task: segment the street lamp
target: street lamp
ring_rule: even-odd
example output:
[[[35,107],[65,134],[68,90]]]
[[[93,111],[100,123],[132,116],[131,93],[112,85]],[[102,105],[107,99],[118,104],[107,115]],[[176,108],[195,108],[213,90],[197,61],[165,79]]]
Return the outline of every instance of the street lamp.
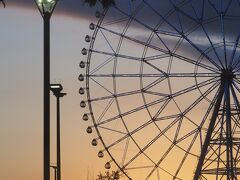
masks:
[[[59,0],[35,0],[36,3],[40,12],[43,17],[47,15],[49,15],[50,17],[48,18],[50,18],[54,10],[58,1]]]
[[[66,93],[62,93],[63,88],[61,84],[51,84],[50,87],[50,89],[56,97],[57,99],[57,180],[61,180],[61,162],[60,145],[60,98],[66,95]]]
[[[59,0],[35,0],[35,2],[37,6],[44,21],[44,79],[43,77],[44,83],[44,112],[44,138],[43,136],[44,142],[44,180],[50,180],[50,93],[49,89],[50,83],[50,19],[58,1]]]

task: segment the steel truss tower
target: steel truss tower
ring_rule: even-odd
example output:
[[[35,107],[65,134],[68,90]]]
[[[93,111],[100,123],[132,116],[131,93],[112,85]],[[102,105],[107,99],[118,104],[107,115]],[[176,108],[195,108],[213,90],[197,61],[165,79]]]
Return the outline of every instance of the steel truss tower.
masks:
[[[240,158],[239,149],[239,138],[232,136],[233,133],[236,129],[238,125],[239,115],[239,103],[235,92],[233,89],[233,79],[235,76],[231,69],[229,70],[222,70],[221,81],[221,85],[219,89],[218,95],[209,125],[206,136],[205,141],[202,148],[201,153],[194,177],[194,180],[203,179],[208,179],[207,177],[213,176],[214,179],[219,179],[236,180],[239,174],[240,170],[237,166],[239,162]],[[232,101],[236,101],[235,103],[237,107],[231,105]],[[238,134],[236,132],[233,134]]]

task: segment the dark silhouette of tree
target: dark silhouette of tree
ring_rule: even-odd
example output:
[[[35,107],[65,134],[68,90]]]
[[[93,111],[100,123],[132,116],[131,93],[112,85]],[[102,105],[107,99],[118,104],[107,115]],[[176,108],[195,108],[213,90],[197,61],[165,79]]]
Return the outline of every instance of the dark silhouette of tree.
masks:
[[[0,3],[2,3],[4,8],[6,7],[6,5],[4,1],[5,0],[0,0]]]
[[[106,8],[112,5],[115,5],[115,0],[84,0],[84,2],[90,5],[91,6],[95,6],[97,2],[98,1],[101,3],[104,8]]]
[[[107,172],[104,173],[106,174],[99,173],[101,174],[97,175],[97,179],[95,180],[116,180],[120,179],[120,176],[118,171],[112,171],[111,174],[108,170]]]
[[[104,8],[109,7],[107,6],[115,5],[115,1],[113,0],[99,0],[99,1],[102,5]],[[95,6],[98,0],[84,0],[84,2],[89,4],[91,6]]]

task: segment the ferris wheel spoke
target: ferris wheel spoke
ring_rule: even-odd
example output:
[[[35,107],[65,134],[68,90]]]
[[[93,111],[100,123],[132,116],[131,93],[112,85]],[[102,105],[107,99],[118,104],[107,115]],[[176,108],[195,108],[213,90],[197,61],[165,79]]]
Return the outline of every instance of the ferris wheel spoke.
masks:
[[[194,7],[192,2],[191,0],[190,5],[194,13],[195,17],[195,19],[199,19],[203,19],[203,13],[204,1],[202,0],[202,7],[201,5],[202,10],[201,14],[201,18],[199,16],[196,9]]]
[[[115,20],[104,22],[100,25],[105,26],[109,26],[115,24],[116,24],[127,21],[128,19],[129,21],[129,17],[122,17],[124,18],[120,18]]]
[[[197,127],[196,129],[194,129],[185,135],[180,138],[178,138],[175,142],[175,144],[177,144],[183,141],[191,136],[196,133],[200,131],[199,130]],[[187,151],[185,151],[189,153],[188,154],[190,153]]]
[[[229,1],[226,7],[224,14],[228,14],[227,13],[232,2],[233,1]]]
[[[235,67],[234,58],[235,57],[237,48],[239,43],[240,35],[240,31],[235,42],[232,52],[230,62],[228,68],[233,68],[234,69],[235,68],[234,65]]]
[[[143,147],[145,148],[140,149],[139,147],[140,151],[136,154],[125,164],[124,164],[123,168],[125,169],[127,167],[136,159],[141,155],[143,155],[148,159],[156,166],[155,162],[148,156],[146,154],[144,151],[150,147],[151,145],[152,144],[159,139],[160,136],[161,138],[162,134],[163,133],[159,133],[156,137],[155,135],[155,138],[148,143],[148,144]],[[168,171],[167,171],[164,169],[160,167],[159,168],[168,174],[172,176],[174,176]]]
[[[169,95],[165,93],[161,93],[147,90],[148,91],[143,90],[142,93],[152,95],[163,96],[167,96]]]
[[[215,83],[207,90],[198,98],[190,105],[180,114],[180,119],[181,119],[186,116],[187,112],[188,113],[197,105],[206,97],[221,83],[217,82]],[[175,134],[174,141],[178,140],[177,139],[177,136],[180,130],[179,127],[177,131],[176,132],[176,136]],[[196,131],[199,128],[198,125]]]
[[[157,168],[157,176],[158,180],[160,180],[159,168],[158,170]]]
[[[154,69],[160,72],[166,76],[167,76],[167,73],[159,68],[155,66],[151,63],[149,61],[145,61],[144,59],[144,63],[148,65]]]
[[[132,37],[127,36],[127,35],[116,32],[103,27],[99,26],[99,28],[104,29],[104,30],[129,40],[141,45],[146,46],[149,48],[156,50],[162,53],[164,53],[159,55],[160,57],[165,55],[169,55],[189,63],[200,66],[200,67],[204,68],[213,72],[220,72],[218,71],[220,70],[215,68],[202,63],[180,55],[172,51],[165,50],[156,46],[155,46],[151,44],[145,44],[147,43],[140,40],[136,39]],[[152,31],[156,31],[150,27],[146,27],[150,30]],[[146,57],[143,59],[147,59],[150,57]],[[151,56],[150,59],[151,61]]]
[[[106,61],[105,61],[92,70],[90,70],[92,71],[88,73],[87,76],[88,76],[95,73],[96,72],[100,69],[105,66],[109,63],[115,58],[113,57],[108,58]]]
[[[155,32],[159,35],[165,35],[178,38],[181,38],[181,35],[177,34],[179,33],[170,32],[162,30],[155,30]]]
[[[127,135],[127,133],[120,131],[114,129],[101,126],[98,126],[98,128],[110,131],[121,134],[126,135]]]
[[[141,91],[143,90],[134,90],[136,91],[132,91],[116,94],[112,93],[112,95],[100,97],[94,98],[89,100],[92,102],[101,101],[109,99],[118,98],[128,96],[135,95],[143,92]]]
[[[185,140],[183,139],[180,140],[179,138],[179,140],[175,142],[169,147],[161,158],[156,164],[156,166],[154,166],[152,170],[148,175],[147,177],[149,178],[158,167],[159,169],[159,166],[168,155],[170,153],[173,148],[173,147],[177,146],[178,147],[177,145],[180,141]],[[191,135],[195,133],[196,133],[196,134],[191,142],[189,147],[188,148],[185,152],[185,154],[184,158],[183,158],[181,163],[179,167],[181,168],[177,168],[180,169],[176,171],[180,171],[179,170],[182,168],[180,166],[182,166],[181,164],[183,164],[187,156],[187,155],[191,154],[190,151],[190,150],[194,143],[196,139],[197,135],[198,129],[195,130],[190,133]],[[176,172],[174,176],[172,177],[177,177],[177,174],[179,173]]]
[[[106,26],[117,24],[125,21],[131,21],[131,17],[127,17],[129,16],[121,18],[120,18],[116,20],[113,20],[101,23],[101,25]],[[142,7],[141,3],[135,10],[134,8],[134,12],[132,7],[128,8],[130,9],[130,13],[132,16],[138,13],[139,11],[139,9],[140,11]]]
[[[98,125],[100,125],[105,124],[118,119],[120,118],[131,114],[144,109],[147,107],[146,105],[142,105],[144,106],[140,106],[131,110],[130,110],[118,115],[103,121],[97,124]],[[150,104],[149,102],[148,106],[153,105],[158,104],[160,101],[158,100],[155,101]],[[165,101],[166,100],[169,98],[161,98],[161,101]]]
[[[189,63],[196,65],[212,72],[219,73],[219,70],[212,67],[208,65],[204,64],[200,62],[195,61],[191,59],[181,56],[175,53],[172,54],[171,52],[172,56],[179,59],[180,60],[182,60]]]
[[[173,149],[174,145],[172,144],[163,155],[161,158],[153,168],[148,175],[146,179],[150,178],[150,177],[154,172],[157,168],[158,169],[160,164],[166,157],[171,151]],[[173,175],[172,176],[173,178]]]
[[[175,177],[177,177],[180,171],[183,166],[183,165],[190,153],[190,151],[192,148],[198,136],[199,132],[199,130],[195,130],[197,131],[192,134],[196,133],[195,134],[195,135],[192,140],[182,159],[180,164],[179,165],[177,170],[174,176]]]
[[[86,75],[89,77],[119,77],[117,78],[121,77],[125,78],[126,77],[132,78],[130,77],[160,77],[158,78],[167,77],[177,77],[182,78],[187,77],[185,78],[194,77],[192,78],[199,77],[219,77],[222,75],[218,73],[170,73],[164,74],[160,73],[158,74],[96,74]]]
[[[186,115],[184,116],[186,119],[187,120],[192,124],[197,127],[200,128],[200,125],[199,125],[194,122],[195,121],[191,119]]]
[[[104,51],[100,51],[92,49],[88,50],[94,53],[100,54],[107,55],[113,58],[114,56],[115,58],[118,57],[129,60],[142,61],[142,58],[130,56],[116,53],[108,52]]]
[[[122,141],[127,138],[127,137],[132,135],[140,130],[153,122],[152,120],[151,120],[147,122],[138,128],[133,131],[128,135],[126,135],[120,139],[109,146],[106,148],[108,149],[112,147]],[[177,119],[174,121],[160,133],[162,134],[162,132],[164,136],[164,132],[165,132],[172,126],[177,122]],[[194,105],[189,106],[192,108],[193,108],[193,107],[204,98],[204,97],[205,96],[201,97],[197,100],[196,100],[194,104],[196,104]],[[185,114],[189,111],[191,110],[188,108],[189,109],[184,112]],[[212,90],[209,90],[206,92],[210,93]],[[213,90],[214,88],[215,88],[214,86]]]
[[[128,137],[126,141],[126,144],[125,145],[123,154],[121,162],[121,166],[123,166],[125,162],[126,158],[129,145],[130,137]]]
[[[196,89],[198,89],[205,86],[209,85],[215,82],[219,81],[219,79],[217,78],[212,78],[208,80],[207,80],[195,85],[189,87],[184,89],[172,94],[171,96],[174,97],[181,96],[179,95],[185,94],[192,91]]]
[[[202,28],[204,33],[205,33],[206,36],[216,56],[218,61],[221,65],[222,68],[225,66],[223,65],[217,52],[215,47],[214,47],[213,43],[210,38],[209,35],[206,30],[203,24],[204,23],[202,23],[198,20],[197,19],[192,17],[183,11],[175,5],[172,3],[173,6],[177,12],[179,12],[186,17],[187,17],[192,20]],[[225,43],[225,36],[224,39],[224,45],[226,48]],[[227,67],[226,65],[225,67]],[[226,62],[226,59],[225,60]]]
[[[155,120],[153,117],[154,121],[163,121],[175,118],[180,118],[180,114],[175,114],[173,115],[163,116],[155,118]],[[155,116],[156,116],[156,115],[155,114]]]
[[[220,17],[221,21],[220,20],[221,24],[221,28],[223,41],[224,47],[224,53],[225,67],[227,68],[228,67],[227,58],[226,42],[225,31],[225,24],[224,20],[223,15],[224,14],[220,13]]]
[[[211,6],[215,11],[217,14],[218,12],[218,11],[216,7],[212,1],[210,0],[208,0],[208,1]]]
[[[233,82],[233,85],[238,92],[239,93],[240,93],[240,89],[237,84],[238,84],[240,83]]]
[[[232,0],[228,2],[224,11],[223,10],[223,6],[221,3],[221,12],[218,10],[212,1],[208,0],[209,2],[212,6],[216,12],[217,13],[221,13],[225,15],[227,14],[227,10],[228,11],[230,6],[232,2]]]
[[[206,113],[205,113],[203,118],[199,126],[199,130],[202,130],[200,129],[207,131],[207,129],[203,128],[203,124],[204,125],[212,110],[214,106],[216,101],[217,101],[218,93],[220,90],[219,88],[216,94],[215,92],[214,98],[213,96],[211,103],[210,101],[210,103],[209,107],[207,109]],[[200,133],[200,147],[204,146],[203,145],[203,139],[201,131],[199,131]]]
[[[123,117],[136,112],[146,108],[147,107],[149,107],[165,101],[172,98],[182,95],[197,89],[201,87],[203,87],[211,84],[215,82],[218,82],[218,79],[214,78],[211,79],[206,81],[204,81],[196,85],[194,85],[185,89],[184,89],[172,94],[172,95],[165,97],[159,99],[146,104],[125,112],[121,114],[108,119],[101,122],[98,125],[104,124],[115,120],[121,117]]]
[[[235,129],[239,128],[240,130],[240,122],[238,120],[240,117],[240,108],[239,101],[236,95],[236,93],[234,89],[233,85],[230,86],[233,97],[233,102],[235,106],[236,110],[237,116],[238,119],[237,120],[235,116],[233,116],[233,120],[235,123],[236,128]]]
[[[168,99],[168,100],[163,103],[163,104],[153,116],[151,116],[151,120],[152,118],[155,122],[157,118],[163,110],[164,110],[171,100],[172,99]],[[158,129],[160,130],[159,127]]]
[[[236,89],[240,92],[240,90],[238,86],[239,84],[240,86],[240,80],[235,78],[234,81],[234,83],[233,83]],[[238,85],[237,86],[237,84],[238,84]]]
[[[144,57],[144,61],[149,61],[162,60],[160,59],[165,60],[165,58],[169,58],[171,56],[168,54],[159,54],[161,55],[157,55]]]
[[[109,149],[113,147],[119,143],[130,137],[142,129],[153,123],[153,122],[154,121],[150,120],[146,122],[132,131],[120,138],[114,142],[110,144],[105,148],[108,149]]]
[[[111,94],[114,94],[112,92],[105,87],[100,83],[94,79],[92,78],[90,79],[93,81],[102,88],[106,91]]]
[[[182,118],[183,117],[179,117],[174,120],[165,128],[152,140],[142,148],[141,147],[141,151],[136,154],[129,162],[124,165],[125,168],[127,166],[136,159],[139,155],[144,154],[145,156],[147,155],[143,152],[147,149],[156,141],[162,136]],[[204,99],[205,95],[206,96],[213,91],[216,87],[217,86],[220,84],[216,82],[214,85],[205,92],[203,96],[200,96],[196,101],[195,99],[194,103],[189,106],[183,113],[184,114],[186,114],[192,109],[200,102]],[[176,140],[173,144],[175,146],[176,144]],[[167,155],[169,153],[166,153],[166,157]],[[150,158],[149,160],[151,160]],[[169,151],[170,153],[170,150]]]
[[[148,169],[153,167],[155,166],[136,166],[138,167],[133,167],[125,168],[125,170],[130,170],[143,169]]]
[[[197,99],[189,106],[186,108],[180,116],[180,118],[185,117],[188,112],[189,112],[198,104],[209,94],[221,83],[217,82],[216,83],[212,85],[209,89],[202,94],[202,96],[201,96]],[[179,132],[180,129],[178,129],[174,138],[176,142],[176,136]],[[192,132],[199,129],[202,125],[201,123],[200,126],[196,126],[198,127],[194,130]],[[206,112],[208,113],[207,114],[211,111],[210,110]],[[185,136],[188,137],[188,136],[189,135]],[[206,113],[205,116],[206,118]]]
[[[108,45],[111,49],[114,54],[116,54],[116,53],[108,39],[101,29],[100,30],[101,33]]]
[[[217,59],[221,66],[221,68],[225,68],[224,67],[223,63],[222,63],[220,58],[214,45],[207,32],[206,29],[205,29],[203,24],[201,24],[201,26],[210,44],[213,50],[215,55],[216,55]],[[210,61],[211,63],[215,61]],[[225,60],[226,62],[226,59]]]
[[[160,33],[155,33],[157,37],[163,45],[167,51],[171,52],[171,51],[166,44],[162,39],[159,34]],[[148,44],[149,44],[149,43],[148,42]]]
[[[180,115],[179,122],[177,126],[175,134],[173,140],[174,143],[177,141],[180,131],[183,119],[183,115]]]
[[[236,108],[238,119],[240,115],[240,106],[239,101],[233,86],[234,84],[230,86],[233,97],[233,100]],[[238,120],[234,118],[236,126],[240,129],[240,124]]]
[[[99,117],[96,121],[97,123],[100,122],[107,112],[113,103],[115,99],[111,99],[104,109],[102,113],[101,113]]]
[[[161,14],[153,7],[146,1],[148,0],[143,0],[146,5],[151,9],[161,18],[170,26],[178,33],[181,34],[182,37],[193,47],[198,51],[212,64],[219,70],[220,70],[224,67],[223,66],[221,67],[216,63],[202,50],[194,43],[182,32],[177,29],[174,25]],[[176,11],[180,10],[177,7]]]
[[[144,87],[143,86],[143,91],[146,91],[160,83],[166,79],[166,77],[161,77],[157,79]]]
[[[203,175],[202,174],[200,178],[202,178],[199,180],[204,180],[202,179],[207,180],[209,180]],[[219,179],[221,180],[223,178]]]
[[[234,71],[237,72],[240,70],[240,66],[238,65],[240,65],[239,60],[240,62],[240,55],[235,62],[233,66]]]

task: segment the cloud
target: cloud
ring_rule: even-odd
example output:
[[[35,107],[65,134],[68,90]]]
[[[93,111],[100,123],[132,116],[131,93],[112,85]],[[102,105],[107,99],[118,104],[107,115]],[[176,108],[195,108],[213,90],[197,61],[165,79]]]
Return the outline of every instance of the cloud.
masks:
[[[192,55],[194,51],[200,53],[206,52],[205,55],[217,62],[219,61],[215,59],[220,59],[224,62],[224,40],[226,44],[226,48],[227,58],[230,59],[233,51],[234,44],[240,34],[240,26],[239,19],[240,21],[239,3],[236,1],[225,0],[221,6],[210,1],[205,1],[204,7],[202,4],[203,0],[187,0],[183,1],[175,0],[163,0],[159,1],[153,0],[144,0],[146,1],[137,0],[132,4],[127,0],[119,0],[117,3],[117,7],[110,10],[106,16],[103,23],[112,24],[108,22],[118,22],[119,19],[127,17],[125,22],[117,23],[115,28],[114,25],[106,26],[106,28],[112,28],[120,34],[122,33],[123,28],[117,29],[117,26],[126,26],[126,22],[133,14],[133,19],[126,33],[130,36],[143,42],[147,41],[152,31],[160,31],[164,33],[158,33],[161,38],[170,49],[175,47],[179,38],[168,34],[175,34],[179,37],[183,37],[184,40],[178,49],[179,53],[186,55]],[[151,43],[157,46],[164,47],[157,36],[153,36]],[[236,59],[239,55],[239,47],[236,50]]]
[[[182,46],[183,50],[188,45],[190,41],[203,51],[213,45],[214,46],[222,43],[224,38],[227,43],[232,43],[236,41],[239,35],[240,24],[239,22],[240,16],[239,9],[240,3],[237,1],[233,1],[227,0],[222,2],[222,6],[219,6],[219,3],[214,3],[217,1],[189,0],[182,1],[176,0],[163,0],[159,1],[155,0],[116,0],[116,7],[110,9],[104,20],[105,22],[119,19],[122,17],[126,17],[134,15],[133,23],[130,24],[131,28],[136,29],[142,33],[134,35],[135,37],[144,40],[148,38],[146,32],[154,29],[158,31],[179,34],[183,32],[188,39],[183,42]],[[83,0],[59,0],[59,3],[56,9],[57,13],[62,13],[67,15],[78,16],[90,19],[94,18],[94,13],[97,9],[102,10],[100,4],[93,8],[83,4]],[[7,3],[14,4],[20,6],[26,6],[33,9],[35,5],[33,0],[8,0]],[[160,35],[165,42],[171,46],[176,43],[177,38],[172,36]],[[227,45],[227,51],[231,51],[232,47]],[[124,23],[118,23],[118,26],[125,26]],[[221,20],[221,14],[223,14],[224,21]],[[219,51],[222,51],[220,47]],[[203,7],[203,2],[205,3]]]

